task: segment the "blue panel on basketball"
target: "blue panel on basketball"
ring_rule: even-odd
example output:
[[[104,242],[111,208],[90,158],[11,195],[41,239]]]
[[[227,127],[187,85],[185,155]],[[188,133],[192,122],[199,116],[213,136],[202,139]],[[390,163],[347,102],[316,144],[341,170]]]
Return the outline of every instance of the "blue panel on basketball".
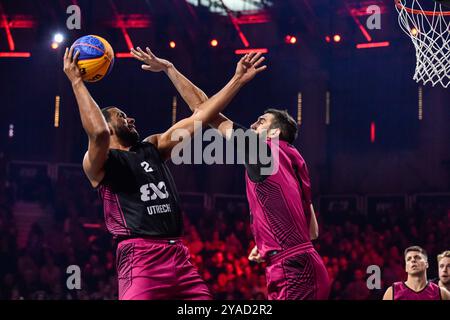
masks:
[[[79,50],[80,52],[79,60],[91,59],[96,58],[103,56],[104,52],[105,52],[105,48],[101,40],[96,37],[91,35],[87,35],[77,39],[73,45],[74,49],[74,53]]]

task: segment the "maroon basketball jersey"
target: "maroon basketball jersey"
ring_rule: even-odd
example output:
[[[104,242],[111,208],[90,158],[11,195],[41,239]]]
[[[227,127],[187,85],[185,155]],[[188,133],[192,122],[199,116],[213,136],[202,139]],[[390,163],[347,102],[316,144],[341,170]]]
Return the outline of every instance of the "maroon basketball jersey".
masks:
[[[428,282],[426,286],[422,290],[417,292],[408,287],[405,282],[396,282],[392,285],[393,295],[393,300],[441,300],[441,295],[439,286],[432,282]]]
[[[268,177],[262,182],[254,183],[246,174],[247,196],[251,213],[252,227],[257,247],[262,257],[266,258],[268,252],[274,250],[286,250],[301,244],[310,243],[309,227],[311,196],[311,190],[308,170],[305,162],[301,155],[292,145],[280,140],[278,144],[279,152],[278,156],[274,156],[274,161],[278,163],[278,171]],[[268,140],[269,147],[273,148],[272,141]]]

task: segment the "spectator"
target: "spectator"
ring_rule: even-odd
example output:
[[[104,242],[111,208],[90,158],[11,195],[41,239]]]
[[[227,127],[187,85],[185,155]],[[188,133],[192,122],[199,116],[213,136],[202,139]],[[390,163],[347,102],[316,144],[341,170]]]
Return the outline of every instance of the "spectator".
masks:
[[[46,250],[44,254],[44,264],[41,268],[40,273],[40,281],[43,286],[49,290],[53,285],[59,283],[61,280],[61,276],[62,274],[60,269],[55,263],[54,258],[50,250]]]
[[[364,274],[362,270],[355,270],[354,275],[354,280],[348,284],[346,288],[344,289],[344,293],[343,295],[346,299],[351,300],[367,300],[369,296],[369,289],[368,289],[366,281],[364,279]]]

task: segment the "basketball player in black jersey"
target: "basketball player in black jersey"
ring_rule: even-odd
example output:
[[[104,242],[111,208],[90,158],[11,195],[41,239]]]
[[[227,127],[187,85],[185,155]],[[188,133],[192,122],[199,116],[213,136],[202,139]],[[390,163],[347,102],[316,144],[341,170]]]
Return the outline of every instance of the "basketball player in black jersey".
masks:
[[[109,107],[101,110],[92,97],[82,80],[80,71],[77,66],[78,52],[73,55],[73,49],[66,49],[64,57],[64,71],[71,83],[77,102],[83,127],[89,138],[88,149],[83,160],[83,170],[94,188],[98,188],[104,203],[105,223],[110,233],[119,240],[117,251],[117,267],[119,283],[119,299],[210,299],[211,295],[207,287],[190,261],[188,249],[181,243],[183,228],[178,194],[171,175],[164,161],[170,159],[172,149],[181,141],[171,137],[182,129],[192,137],[194,133],[194,122],[198,121],[206,125],[220,113],[243,86],[267,66],[260,66],[263,60],[252,54],[246,55],[240,59],[233,77],[217,94],[202,103],[193,115],[176,123],[165,132],[151,135],[141,141],[135,125],[135,120],[116,107]],[[194,91],[189,92],[185,90],[182,94],[195,95]]]

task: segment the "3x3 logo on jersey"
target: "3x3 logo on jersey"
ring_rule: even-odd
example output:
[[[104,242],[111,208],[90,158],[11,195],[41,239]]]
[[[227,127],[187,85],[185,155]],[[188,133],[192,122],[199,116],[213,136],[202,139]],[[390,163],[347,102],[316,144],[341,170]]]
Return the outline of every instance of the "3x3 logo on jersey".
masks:
[[[141,200],[145,202],[147,201],[159,199],[165,199],[169,197],[169,193],[168,192],[164,181],[160,181],[157,186],[153,183],[146,184],[141,186],[140,188],[141,196]]]
[[[145,184],[140,187],[141,197],[141,201],[146,202],[152,200],[161,199],[165,199],[169,197],[169,193],[168,192],[164,181],[160,181],[156,186],[154,183]],[[141,167],[143,168],[146,173],[155,172],[148,162],[144,161],[140,163]]]

